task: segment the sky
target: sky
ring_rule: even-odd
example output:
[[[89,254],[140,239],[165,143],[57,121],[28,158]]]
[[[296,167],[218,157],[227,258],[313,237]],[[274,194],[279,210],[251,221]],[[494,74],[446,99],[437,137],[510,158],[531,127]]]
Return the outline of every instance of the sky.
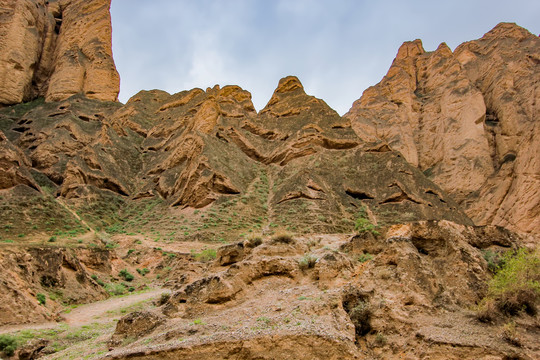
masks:
[[[388,70],[401,43],[421,38],[425,51],[434,51],[442,41],[453,49],[463,42],[479,38],[500,22],[514,22],[535,34],[540,34],[540,0],[455,0],[451,1],[389,0],[127,0],[112,0],[111,10],[113,29],[113,54],[121,79],[120,101],[124,103],[141,90],[158,89],[173,93],[198,87],[204,89],[216,85],[237,85],[251,92],[254,105],[258,111],[266,105],[281,78],[290,75],[298,76],[307,93],[322,99],[340,114],[346,113],[366,88],[379,82]]]

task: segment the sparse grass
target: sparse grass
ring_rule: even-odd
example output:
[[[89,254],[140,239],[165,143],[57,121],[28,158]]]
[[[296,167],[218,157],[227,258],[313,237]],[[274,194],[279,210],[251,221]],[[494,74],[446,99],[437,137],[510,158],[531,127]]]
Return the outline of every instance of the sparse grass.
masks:
[[[509,322],[504,325],[503,326],[501,330],[501,337],[510,344],[517,347],[521,347],[522,345],[521,337],[519,335],[517,331],[516,326],[514,322]]]
[[[125,294],[127,290],[125,285],[121,284],[110,283],[105,285],[105,290],[111,295],[116,296]]]
[[[306,270],[314,267],[318,259],[318,258],[310,254],[306,254],[298,261],[300,269],[304,271]]]
[[[95,340],[106,332],[111,330],[115,323],[111,322],[106,324],[95,323],[81,327],[71,328],[63,324],[54,329],[34,330],[23,330],[8,336],[12,338],[16,341],[17,347],[23,347],[29,340],[40,338],[51,341],[45,351],[53,353],[59,352],[68,349],[67,351],[73,353],[69,355],[64,353],[56,355],[49,355],[54,358],[63,359],[76,359],[89,358],[86,356],[81,356],[79,344],[91,344],[92,348],[96,349],[94,353],[97,354],[96,346],[99,346]]]
[[[171,294],[169,293],[162,293],[158,301],[158,303],[160,306],[163,305],[168,302],[171,296]]]
[[[285,232],[280,232],[273,236],[272,236],[271,241],[274,245],[279,243],[284,244],[291,244],[295,243],[295,241],[291,233]]]
[[[358,256],[357,260],[361,263],[363,263],[372,260],[373,256],[372,254],[368,253],[364,253],[359,256]]]
[[[244,245],[245,247],[250,248],[254,248],[261,245],[263,242],[262,237],[259,235],[251,235],[245,240]]]
[[[374,344],[374,345],[379,347],[383,347],[387,342],[386,336],[383,334],[379,332],[378,331],[375,337]]]

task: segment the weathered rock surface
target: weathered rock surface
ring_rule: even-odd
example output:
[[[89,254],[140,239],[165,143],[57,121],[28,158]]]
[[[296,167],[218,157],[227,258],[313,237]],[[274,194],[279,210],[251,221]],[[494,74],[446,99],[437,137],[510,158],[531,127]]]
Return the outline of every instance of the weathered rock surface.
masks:
[[[536,86],[540,79],[539,63],[540,39],[514,24],[499,25],[481,39],[463,44],[453,52],[443,43],[435,52],[425,52],[419,40],[403,43],[388,73],[380,83],[368,89],[343,118],[349,120],[359,137],[365,140],[383,139],[394,149],[400,151],[409,162],[417,166],[433,181],[439,185],[461,204],[476,223],[500,225],[527,232],[538,232],[540,204],[539,168],[538,113],[539,94]]]
[[[1,0],[0,5],[0,104],[15,104],[41,97],[45,97],[47,101],[61,101],[79,92],[90,98],[108,101],[116,101],[119,90],[119,77],[112,57],[110,8],[110,0],[56,0],[52,1],[38,0]]]

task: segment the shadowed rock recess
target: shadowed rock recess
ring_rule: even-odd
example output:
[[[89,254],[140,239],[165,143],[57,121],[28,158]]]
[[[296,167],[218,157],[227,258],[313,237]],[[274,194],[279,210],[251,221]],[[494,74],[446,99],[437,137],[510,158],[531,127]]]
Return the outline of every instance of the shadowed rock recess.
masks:
[[[123,104],[117,102],[119,79],[111,54],[110,0],[0,1],[0,247],[0,327],[55,320],[64,306],[100,300],[129,286],[132,291],[149,284],[171,288],[172,293],[155,304],[128,314],[89,346],[58,350],[46,345],[24,351],[40,352],[47,358],[162,359],[530,359],[540,358],[538,314],[522,314],[513,321],[520,341],[500,333],[504,319],[485,324],[476,319],[473,310],[487,294],[493,264],[488,256],[538,244],[540,221],[540,128],[538,124],[540,39],[514,24],[501,23],[481,39],[461,44],[453,53],[444,43],[434,52],[425,52],[419,39],[402,45],[386,77],[378,84],[368,89],[343,118],[321,100],[307,94],[295,76],[282,78],[265,108],[256,112],[249,92],[236,86],[193,89],[172,95],[160,90],[142,91]]]

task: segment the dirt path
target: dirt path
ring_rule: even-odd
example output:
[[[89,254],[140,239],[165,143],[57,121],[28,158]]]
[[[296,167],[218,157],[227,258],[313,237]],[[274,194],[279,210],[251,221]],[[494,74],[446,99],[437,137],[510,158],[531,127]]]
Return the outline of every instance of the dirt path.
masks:
[[[61,313],[60,315],[64,322],[71,327],[78,327],[95,323],[102,323],[111,321],[118,317],[122,309],[145,301],[158,298],[162,293],[170,293],[170,290],[164,289],[155,289],[141,293],[113,298],[93,303],[82,305],[74,309],[67,313]],[[56,322],[48,322],[39,324],[29,324],[0,327],[0,334],[11,333],[23,330],[39,330],[55,328],[61,324]]]
[[[81,306],[74,309],[68,313],[61,313],[60,315],[68,325],[76,327],[98,322],[107,322],[112,320],[111,316],[106,316],[118,310],[128,307],[137,303],[159,297],[162,293],[168,293],[171,291],[164,289],[155,289],[143,293],[108,299],[101,301]]]

